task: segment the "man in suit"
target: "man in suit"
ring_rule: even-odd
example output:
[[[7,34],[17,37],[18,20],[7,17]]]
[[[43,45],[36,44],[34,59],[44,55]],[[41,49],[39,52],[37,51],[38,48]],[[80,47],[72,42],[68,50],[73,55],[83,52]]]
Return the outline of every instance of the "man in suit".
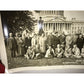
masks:
[[[83,46],[83,39],[82,34],[80,34],[77,40],[77,46],[80,50],[80,52]]]
[[[15,41],[13,37],[13,34],[11,33],[10,32],[9,37],[7,41],[7,45],[9,54],[9,56],[14,57],[15,57]]]
[[[18,56],[18,48],[19,40],[18,33],[16,33],[15,36],[14,40],[15,38],[15,56]]]
[[[56,48],[59,43],[60,45],[60,41],[58,36],[58,32],[55,32],[53,35],[52,43],[54,50]]]

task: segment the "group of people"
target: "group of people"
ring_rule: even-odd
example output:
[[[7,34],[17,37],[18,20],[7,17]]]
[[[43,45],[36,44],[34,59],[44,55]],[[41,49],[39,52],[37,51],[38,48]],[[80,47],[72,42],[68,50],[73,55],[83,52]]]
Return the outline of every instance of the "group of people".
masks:
[[[51,58],[55,57],[60,58],[66,57],[67,58],[80,58],[84,57],[84,35],[81,34],[81,33],[77,35],[66,35],[63,33],[59,35],[59,33],[58,32],[48,33],[49,34],[42,33],[41,35],[33,33],[31,36],[30,33],[26,30],[21,34],[23,35],[19,35],[17,32],[14,37],[12,33],[9,34],[9,38],[7,40],[7,44],[8,52],[10,55],[10,56],[14,57],[23,56],[28,59],[46,58]]]

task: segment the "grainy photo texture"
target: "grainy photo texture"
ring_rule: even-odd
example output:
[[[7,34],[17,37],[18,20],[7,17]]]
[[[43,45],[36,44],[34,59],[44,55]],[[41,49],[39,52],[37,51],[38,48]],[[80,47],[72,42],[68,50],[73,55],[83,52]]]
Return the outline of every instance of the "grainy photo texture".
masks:
[[[84,21],[83,14],[84,16],[84,11],[66,11],[58,10],[60,11],[52,10],[43,10],[39,11],[35,10],[33,11],[1,11],[2,24],[3,28],[4,38],[6,48],[8,64],[8,68],[10,69],[22,67],[35,66],[44,66],[61,65],[83,65],[84,63]]]

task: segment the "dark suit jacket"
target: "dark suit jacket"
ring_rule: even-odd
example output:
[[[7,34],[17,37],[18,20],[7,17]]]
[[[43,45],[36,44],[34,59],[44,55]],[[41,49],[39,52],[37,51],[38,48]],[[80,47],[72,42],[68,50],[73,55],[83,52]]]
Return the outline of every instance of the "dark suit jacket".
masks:
[[[14,39],[15,38],[12,37],[8,38],[7,43],[8,50],[9,49],[14,49],[15,45]]]

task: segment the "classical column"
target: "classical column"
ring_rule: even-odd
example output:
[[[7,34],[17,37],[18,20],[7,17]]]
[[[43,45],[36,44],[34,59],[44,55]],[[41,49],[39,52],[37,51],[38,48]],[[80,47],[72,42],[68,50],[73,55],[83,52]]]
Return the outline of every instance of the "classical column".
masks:
[[[58,22],[57,24],[57,32],[58,30]]]
[[[47,30],[47,22],[46,24],[46,32]]]
[[[65,22],[64,25],[63,29],[65,30]]]
[[[55,32],[56,30],[56,22],[55,24]]]
[[[59,30],[59,22],[58,24],[58,32]]]
[[[66,30],[68,30],[68,23],[66,23]]]
[[[52,22],[51,31],[53,31],[53,24]]]
[[[71,27],[71,35],[72,33],[72,25]]]
[[[60,22],[59,24],[59,32],[60,30]]]
[[[45,24],[45,32],[46,30],[46,22]]]
[[[68,25],[69,32],[70,34],[70,22]]]
[[[83,27],[81,27],[82,32],[83,34]]]
[[[52,24],[50,22],[50,32],[51,30]]]
[[[70,22],[68,26],[69,26],[69,34],[70,32]]]
[[[60,32],[62,29],[62,23],[60,23]]]
[[[57,30],[57,23],[55,24],[56,28],[56,32]]]
[[[57,24],[57,32],[58,30],[58,22]]]
[[[47,32],[49,29],[49,24],[47,22]]]
[[[52,23],[50,23],[50,30],[51,32],[52,24]]]
[[[69,24],[67,22],[67,31],[69,34]]]
[[[67,24],[67,32],[69,33],[68,22]]]

